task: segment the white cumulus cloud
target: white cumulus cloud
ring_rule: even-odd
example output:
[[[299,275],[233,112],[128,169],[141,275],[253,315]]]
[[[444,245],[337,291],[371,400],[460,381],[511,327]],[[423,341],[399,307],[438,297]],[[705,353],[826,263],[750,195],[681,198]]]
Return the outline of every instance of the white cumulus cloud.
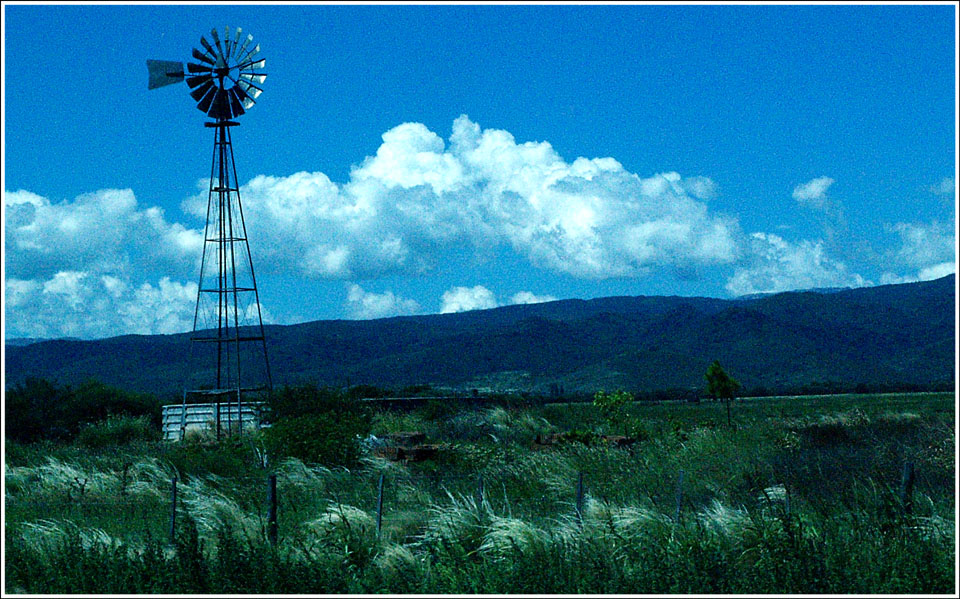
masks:
[[[182,283],[163,277],[154,283],[149,282],[133,285],[116,277],[77,271],[61,271],[46,279],[26,280],[9,277],[4,281],[7,300],[6,327],[14,336],[33,337],[66,337],[99,338],[122,334],[167,334],[191,331],[198,286],[194,283]]]
[[[896,261],[910,267],[921,268],[953,260],[956,241],[953,226],[936,222],[930,223],[906,223],[902,222],[887,226],[887,231],[898,234],[900,244],[887,254]]]
[[[303,172],[284,177],[257,176],[241,188],[251,246],[265,270],[295,271],[318,278],[351,280],[399,273],[418,274],[441,267],[447,251],[464,247],[487,254],[509,247],[537,267],[582,278],[637,277],[663,267],[684,268],[731,263],[737,258],[737,221],[711,213],[701,200],[715,195],[717,186],[707,177],[682,177],[673,171],[644,178],[627,171],[613,158],[563,160],[548,142],[518,142],[504,130],[485,129],[463,116],[454,121],[449,143],[420,123],[404,123],[384,133],[379,149],[353,169],[347,182],[338,185],[321,172]],[[184,202],[184,208],[200,217],[205,210],[205,196],[199,195]]]
[[[907,283],[932,280],[956,273],[956,262],[945,262],[923,268],[911,275],[902,276],[887,272],[882,275],[880,280],[882,284]]]
[[[348,288],[347,303],[349,312],[357,319],[372,319],[403,315],[416,314],[420,312],[420,306],[415,300],[403,298],[390,291],[386,291],[382,293],[368,292],[356,284],[350,284]]]
[[[955,272],[956,268],[955,256],[956,240],[954,228],[950,225],[937,222],[927,223],[906,223],[902,222],[886,226],[888,232],[896,234],[900,242],[885,253],[887,265],[893,267],[897,266],[912,270],[909,274],[904,275],[891,271],[884,272],[881,278],[881,283],[900,283],[932,280]]]
[[[757,232],[750,235],[748,256],[743,266],[738,266],[724,287],[733,295],[741,295],[827,287],[858,287],[873,284],[858,274],[850,272],[844,263],[827,257],[822,241],[804,240],[798,243],[792,243],[774,234]]]
[[[4,192],[5,228],[5,257],[8,276],[24,278],[49,278],[59,272],[75,271],[103,273],[114,273],[162,267],[175,276],[185,275],[198,264],[202,243],[202,232],[166,220],[162,210],[156,207],[140,208],[131,189],[106,189],[80,195],[72,201],[54,202],[28,191]]]
[[[444,292],[441,298],[441,314],[493,308],[497,307],[498,303],[493,293],[488,289],[480,284],[471,288],[459,286],[448,290]]]
[[[803,184],[799,185],[793,190],[792,197],[802,205],[810,208],[821,209],[828,207],[827,192],[829,188],[834,182],[832,178],[823,176],[816,178]]]
[[[956,182],[954,177],[946,177],[937,184],[931,187],[931,191],[937,195],[952,196],[956,194]]]

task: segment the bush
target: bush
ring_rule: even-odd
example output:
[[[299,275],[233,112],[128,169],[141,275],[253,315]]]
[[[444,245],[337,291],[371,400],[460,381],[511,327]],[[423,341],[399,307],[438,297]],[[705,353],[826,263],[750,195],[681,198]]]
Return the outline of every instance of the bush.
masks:
[[[266,417],[273,425],[262,433],[266,450],[274,457],[293,457],[308,462],[315,462],[330,466],[355,464],[360,456],[360,440],[370,432],[373,411],[348,393],[328,387],[320,388],[309,384],[300,386],[287,386],[273,393],[268,400]]]
[[[624,425],[627,418],[627,411],[635,399],[629,392],[618,390],[609,394],[603,391],[599,391],[594,395],[593,404],[605,418],[612,432],[629,434]]]
[[[261,464],[254,450],[254,446],[247,442],[249,438],[228,438],[218,441],[206,441],[201,437],[188,437],[182,442],[163,445],[162,457],[176,469],[181,479],[188,475],[193,476],[209,474],[225,477],[240,477],[248,475]]]
[[[265,417],[269,422],[310,415],[320,415],[332,413],[350,413],[357,414],[369,419],[369,409],[356,399],[336,389],[309,384],[298,386],[286,386],[273,392],[267,400]]]
[[[88,448],[97,449],[112,446],[124,445],[138,441],[149,441],[158,440],[159,436],[158,432],[145,416],[132,417],[130,416],[112,415],[99,422],[88,425],[81,429],[75,441],[80,445]]]
[[[451,417],[467,409],[456,401],[434,400],[429,400],[423,405],[416,409],[415,412],[422,420],[429,422],[437,422]]]
[[[296,458],[306,462],[318,463],[328,467],[337,466],[353,466],[359,461],[361,451],[360,440],[368,434],[370,427],[370,420],[357,414],[343,411],[316,415],[308,415],[280,420],[263,432],[265,446],[274,460],[282,456]]]
[[[8,391],[6,397],[5,429],[7,437],[19,442],[31,442],[43,439],[62,440],[72,439],[87,425],[104,420],[112,415],[142,416],[159,426],[161,409],[158,400],[152,395],[128,392],[93,381],[74,387],[57,385],[43,379],[32,378]]]

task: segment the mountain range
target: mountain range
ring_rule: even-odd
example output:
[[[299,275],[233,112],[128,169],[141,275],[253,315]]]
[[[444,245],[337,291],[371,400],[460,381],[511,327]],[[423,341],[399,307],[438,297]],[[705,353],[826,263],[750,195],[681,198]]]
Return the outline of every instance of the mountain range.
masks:
[[[355,321],[331,320],[265,327],[274,385],[310,382],[338,386],[361,383],[396,388],[417,384],[473,389],[544,391],[561,386],[567,393],[619,388],[640,391],[702,388],[705,369],[715,359],[747,389],[762,388],[774,390],[830,381],[847,385],[947,385],[955,381],[955,274],[932,281],[841,290],[788,292],[749,298],[725,299],[665,296],[613,297],[506,306],[488,310]],[[34,376],[71,384],[93,379],[126,389],[173,397],[182,392],[184,376],[190,369],[189,333],[170,335],[128,335],[98,340],[48,340],[20,345],[7,343],[5,369],[7,387]]]

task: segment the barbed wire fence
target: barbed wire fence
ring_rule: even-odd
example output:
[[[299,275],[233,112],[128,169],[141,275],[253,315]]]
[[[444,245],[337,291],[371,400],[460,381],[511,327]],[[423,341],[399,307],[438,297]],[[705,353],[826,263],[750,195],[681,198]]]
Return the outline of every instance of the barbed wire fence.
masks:
[[[546,520],[567,517],[582,519],[587,499],[620,503],[649,499],[658,511],[680,524],[684,516],[704,506],[708,500],[697,480],[710,474],[689,467],[661,480],[657,488],[642,488],[586,470],[548,479],[520,480],[518,473],[431,474],[375,470],[359,471],[333,470],[313,479],[267,470],[240,477],[170,479],[164,490],[153,487],[149,493],[134,493],[122,487],[110,493],[93,492],[83,479],[43,496],[7,492],[5,499],[7,534],[21,526],[39,522],[71,521],[76,526],[102,530],[123,540],[153,538],[173,542],[187,518],[203,517],[204,506],[196,498],[204,492],[212,502],[207,508],[214,510],[232,505],[257,522],[263,539],[277,545],[304,524],[345,506],[362,511],[375,523],[377,536],[386,533],[401,541],[413,540],[433,511],[455,502],[468,509],[489,509],[492,513],[525,518]],[[936,487],[942,481],[932,480],[912,461],[906,461],[899,472],[890,472],[884,485],[899,501],[899,509],[908,516],[915,507],[915,497]],[[789,486],[779,485],[782,505],[789,512],[792,492]],[[32,483],[43,488],[43,479]]]

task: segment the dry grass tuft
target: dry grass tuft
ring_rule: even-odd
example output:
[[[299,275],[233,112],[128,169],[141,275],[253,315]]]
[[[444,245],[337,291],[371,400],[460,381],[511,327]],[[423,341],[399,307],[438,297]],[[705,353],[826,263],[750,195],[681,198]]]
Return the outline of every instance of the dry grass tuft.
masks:
[[[88,550],[98,546],[108,548],[119,546],[121,542],[100,528],[82,527],[70,521],[44,519],[31,523],[24,523],[20,528],[20,535],[25,544],[32,549],[46,552],[74,538],[79,538],[82,548]]]
[[[473,497],[455,496],[448,492],[449,503],[442,505],[432,505],[428,511],[429,519],[420,537],[421,544],[433,544],[444,543],[457,544],[468,553],[476,552],[483,543],[486,525],[496,518],[490,505],[484,500],[479,506]]]
[[[481,544],[479,548],[480,553],[493,560],[505,560],[515,557],[519,554],[529,553],[533,550],[547,547],[554,540],[550,534],[528,522],[517,518],[503,517],[494,517],[487,527]]]
[[[217,477],[209,476],[204,479],[198,478],[182,482],[177,486],[182,507],[196,523],[198,532],[201,537],[209,540],[215,538],[217,531],[226,528],[230,528],[252,542],[264,538],[264,523],[260,517],[243,510],[235,500],[216,490],[209,482],[217,482]]]

